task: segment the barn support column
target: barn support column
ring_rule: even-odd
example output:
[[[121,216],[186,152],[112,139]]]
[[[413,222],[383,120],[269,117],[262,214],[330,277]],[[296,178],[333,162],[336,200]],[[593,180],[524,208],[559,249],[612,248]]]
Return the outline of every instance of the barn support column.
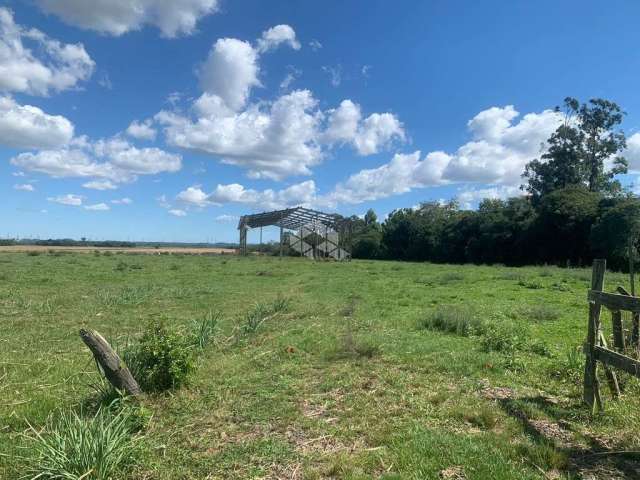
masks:
[[[281,259],[283,256],[283,228],[284,227],[280,226],[280,230],[279,247],[279,255]]]
[[[243,256],[247,255],[247,248],[246,244],[247,238],[247,227],[243,224],[240,229],[240,242],[239,240],[240,248],[240,254]]]

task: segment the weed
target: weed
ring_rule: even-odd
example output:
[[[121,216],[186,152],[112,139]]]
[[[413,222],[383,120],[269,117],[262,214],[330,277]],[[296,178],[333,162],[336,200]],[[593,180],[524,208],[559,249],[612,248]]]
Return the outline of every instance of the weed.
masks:
[[[538,280],[527,280],[527,279],[523,277],[518,281],[518,285],[522,286],[529,289],[540,289],[544,288],[544,286],[542,282]]]
[[[36,250],[32,250],[27,252],[27,256],[37,256],[41,255],[42,252]]]
[[[542,340],[535,340],[529,344],[529,350],[533,353],[542,356],[549,357],[553,354],[547,343]]]
[[[197,348],[202,349],[206,348],[206,346],[210,344],[214,337],[216,329],[222,317],[221,311],[208,311],[205,315],[198,319],[192,320],[192,342]]]
[[[129,267],[129,265],[125,262],[121,260],[121,261],[118,262],[114,268],[115,271],[123,272],[127,270]]]
[[[442,306],[431,312],[420,322],[420,327],[432,330],[437,330],[449,333],[454,333],[461,336],[465,336],[478,335],[483,333],[485,329],[484,323],[472,314],[468,309],[451,306]]]
[[[254,304],[253,308],[246,313],[244,317],[243,322],[240,328],[241,332],[245,334],[251,334],[255,333],[263,322],[276,314],[285,312],[289,309],[290,301],[288,298],[282,297],[279,296],[277,299],[270,303],[259,302]]]
[[[138,437],[132,436],[130,418],[133,410],[125,408],[114,414],[109,409],[101,408],[91,417],[85,418],[74,412],[63,412],[56,418],[51,417],[42,431],[31,427],[26,436],[30,443],[30,455],[27,459],[26,474],[34,478],[51,479],[72,479],[89,478],[99,480],[117,478],[134,462]]]
[[[491,430],[498,424],[499,417],[494,408],[482,404],[469,411],[463,412],[461,416],[467,423],[485,430]]]
[[[550,305],[544,304],[536,304],[528,309],[527,316],[529,319],[535,322],[545,322],[549,321],[556,320],[560,317],[560,311],[556,308]]]
[[[460,272],[447,272],[443,274],[438,277],[438,283],[442,285],[447,285],[452,283],[464,281],[466,276]]]

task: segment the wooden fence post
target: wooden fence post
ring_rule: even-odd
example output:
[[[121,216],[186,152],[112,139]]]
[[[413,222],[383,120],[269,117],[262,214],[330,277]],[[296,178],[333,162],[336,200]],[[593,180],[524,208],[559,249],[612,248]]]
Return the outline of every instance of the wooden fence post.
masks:
[[[142,393],[141,389],[127,367],[110,345],[97,331],[81,329],[80,336],[82,340],[92,352],[96,361],[100,366],[106,378],[116,389],[123,390],[130,395],[138,395]]]
[[[595,348],[599,338],[600,319],[601,305],[597,302],[589,301],[589,317],[587,339],[585,347],[585,353],[586,355],[583,400],[590,408],[593,414],[596,408],[602,409],[602,402],[600,394],[597,376],[597,362],[595,354]],[[602,291],[604,286],[604,279],[606,268],[606,259],[595,259],[593,263],[591,289],[597,291]]]

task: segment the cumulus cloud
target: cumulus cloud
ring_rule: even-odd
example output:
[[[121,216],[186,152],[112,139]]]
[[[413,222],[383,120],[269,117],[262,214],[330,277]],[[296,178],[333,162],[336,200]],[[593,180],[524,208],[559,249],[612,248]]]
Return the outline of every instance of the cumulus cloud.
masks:
[[[123,205],[129,205],[133,203],[133,202],[130,198],[126,197],[125,198],[119,199],[115,199],[111,201],[112,204]]]
[[[56,15],[67,23],[84,29],[88,29],[111,35],[118,36],[133,30],[138,30],[147,25],[155,26],[160,30],[163,36],[171,38],[180,35],[186,35],[194,33],[199,19],[216,11],[218,6],[218,0],[93,0],[89,2],[85,0],[34,0],[44,12]]]
[[[187,215],[187,212],[181,209],[170,209],[169,208],[168,213],[174,216],[181,217],[183,217]]]
[[[281,24],[273,27],[263,32],[261,37],[257,42],[257,51],[260,53],[275,49],[279,46],[284,43],[288,45],[295,50],[298,50],[302,47],[296,38],[296,34],[293,28],[288,25]]]
[[[110,210],[110,208],[107,204],[103,203],[100,203],[96,204],[84,206],[84,209],[91,211],[106,211]]]
[[[87,189],[104,190],[113,190],[119,188],[114,183],[109,180],[95,180],[84,183],[82,186]]]
[[[279,25],[264,32],[256,47],[246,41],[230,38],[219,39],[214,44],[207,59],[198,72],[203,93],[193,102],[189,111],[163,110],[154,116],[154,121],[162,127],[166,141],[169,145],[213,155],[223,162],[247,169],[249,178],[264,178],[280,180],[288,176],[311,175],[312,167],[321,163],[327,152],[334,145],[349,145],[362,155],[375,154],[397,139],[404,140],[404,130],[397,117],[389,113],[374,113],[363,119],[359,106],[348,100],[335,110],[323,111],[311,91],[302,89],[291,91],[271,101],[251,101],[252,90],[260,84],[260,55],[285,43],[294,48],[301,48],[292,27]],[[285,90],[298,72],[294,69],[281,86]],[[353,127],[343,124],[350,113],[353,117]]]
[[[10,160],[12,164],[25,170],[43,173],[56,178],[73,177],[93,177],[98,180],[120,183],[135,181],[139,175],[149,175],[167,172],[175,172],[181,169],[181,156],[156,148],[139,148],[118,137],[91,142],[85,136],[73,140],[68,147],[55,150],[42,150],[34,153],[30,152],[22,153]],[[108,185],[104,182],[102,186]]]
[[[200,69],[199,73],[201,89],[207,94],[219,97],[227,107],[235,111],[240,109],[245,105],[252,87],[261,85],[258,78],[259,68],[257,61],[258,53],[249,42],[231,38],[224,38],[216,41],[210,52],[208,57]]]
[[[156,136],[157,132],[152,126],[152,121],[148,119],[142,122],[134,121],[130,124],[126,131],[127,134],[132,137],[141,140],[154,140]]]
[[[185,190],[179,193],[176,198],[178,200],[187,204],[198,206],[200,207],[205,206],[210,203],[208,199],[208,195],[197,186],[192,186],[194,187],[189,187]]]
[[[562,121],[560,114],[549,110],[538,113],[529,113],[516,123],[515,119],[520,115],[511,105],[502,108],[494,107],[479,113],[467,124],[473,138],[452,153],[438,151],[430,152],[422,159],[420,151],[409,154],[395,154],[391,161],[376,168],[363,170],[350,176],[346,181],[338,184],[334,190],[323,198],[326,203],[332,205],[340,203],[358,203],[405,193],[417,188],[456,183],[477,183],[503,186],[512,188],[519,184],[525,164],[540,154],[541,146]],[[343,121],[348,127],[354,123]],[[350,131],[345,127],[336,131]]]
[[[52,91],[61,91],[76,87],[78,83],[87,79],[92,75],[95,67],[94,62],[81,44],[64,44],[35,29],[28,29],[15,23],[12,11],[6,8],[0,7],[0,91],[25,93],[33,95],[46,96]]]
[[[54,197],[50,197],[47,199],[48,201],[65,205],[76,206],[81,206],[83,202],[84,197],[79,195],[71,194],[65,194],[67,195],[62,195]]]
[[[155,119],[165,126],[166,141],[172,145],[211,154],[222,158],[223,163],[237,165],[248,169],[250,177],[257,178],[264,177],[274,179],[280,179],[290,175],[307,175],[311,173],[310,167],[319,163],[322,157],[322,152],[317,140],[318,136],[317,129],[320,119],[316,106],[317,102],[309,90],[300,90],[284,95],[271,104],[253,105],[240,113],[233,112],[214,102],[205,107],[206,93],[199,101],[196,107],[201,115],[194,121],[186,117],[168,112],[160,112]]]
[[[627,148],[623,155],[624,155],[628,162],[629,173],[640,173],[640,133],[636,133],[627,138]]]
[[[25,191],[32,192],[36,189],[30,184],[17,184],[12,187],[16,190],[21,191]]]
[[[47,114],[37,107],[29,105],[21,105],[17,103],[10,97],[0,97],[0,144],[11,148],[26,149],[52,148],[61,147],[72,140],[74,132],[74,126],[69,120],[62,116],[52,115]]]
[[[220,206],[231,203],[241,204],[256,208],[267,209],[277,209],[301,205],[311,206],[317,195],[317,189],[314,180],[309,180],[278,190],[269,189],[263,190],[248,189],[240,184],[218,184],[211,193],[206,193],[198,186],[188,188],[178,194],[176,198],[185,204],[197,207],[212,205]]]
[[[377,113],[372,114],[363,120],[361,112],[361,107],[350,100],[343,100],[339,107],[328,112],[328,125],[324,135],[324,140],[330,143],[351,143],[360,155],[369,155],[377,153],[383,148],[387,147],[394,139],[404,141],[405,133],[402,124],[395,115],[388,113],[381,114]]]

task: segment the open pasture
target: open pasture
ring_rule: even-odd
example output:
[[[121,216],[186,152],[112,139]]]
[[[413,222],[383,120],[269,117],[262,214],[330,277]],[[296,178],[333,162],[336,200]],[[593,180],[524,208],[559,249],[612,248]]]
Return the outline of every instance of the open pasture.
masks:
[[[622,378],[623,397],[615,403],[604,388],[606,411],[592,418],[581,404],[584,357],[581,350],[586,330],[590,270],[543,267],[462,266],[374,261],[341,263],[262,257],[99,254],[0,253],[0,478],[18,478],[31,446],[24,436],[29,424],[38,429],[61,409],[89,414],[99,376],[88,351],[77,335],[81,327],[96,328],[116,346],[138,335],[151,319],[163,317],[172,327],[188,329],[194,320],[218,311],[221,317],[213,342],[203,351],[189,384],[166,394],[145,395],[142,401],[152,416],[143,432],[135,465],[120,478],[149,479],[305,478],[466,479],[604,478],[638,478],[632,452],[640,450],[640,389],[634,379]],[[252,324],[253,313],[277,301],[287,307]],[[627,281],[623,275],[607,273],[607,290]],[[609,328],[607,313],[602,321]]]

